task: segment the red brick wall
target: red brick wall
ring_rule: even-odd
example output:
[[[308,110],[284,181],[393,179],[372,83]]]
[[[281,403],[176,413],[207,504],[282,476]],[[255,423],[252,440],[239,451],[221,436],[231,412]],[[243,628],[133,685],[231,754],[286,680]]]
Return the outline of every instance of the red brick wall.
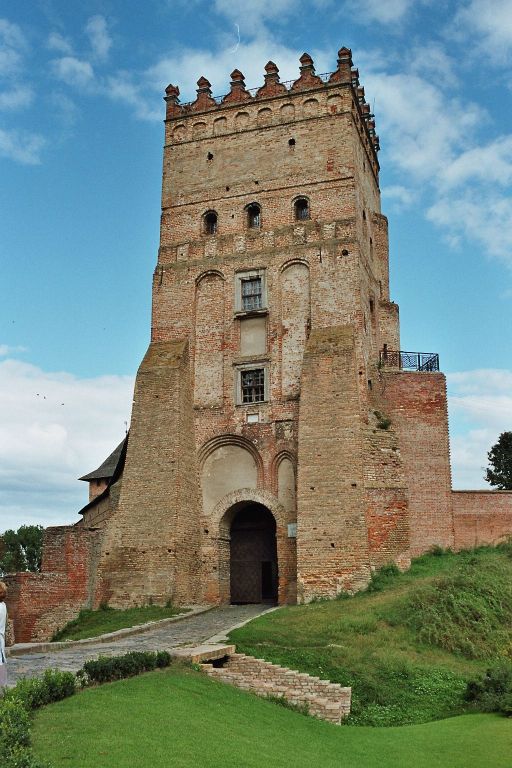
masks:
[[[387,410],[385,415],[391,418],[392,428],[397,432],[409,499],[411,540],[411,555],[416,556],[434,545],[453,547],[453,530],[451,492],[451,482],[446,391],[445,378],[443,374],[411,372],[386,371],[381,373],[381,394]]]
[[[452,497],[455,535],[454,544],[456,550],[473,547],[485,544],[495,544],[507,537],[512,535],[512,491],[483,491],[452,491]]]
[[[9,590],[7,604],[9,615],[13,619],[16,642],[24,642],[49,639],[55,631],[77,615],[80,608],[90,605],[90,597],[89,584],[92,548],[97,534],[80,527],[70,526],[47,528],[44,535],[42,573],[20,573],[5,577]]]

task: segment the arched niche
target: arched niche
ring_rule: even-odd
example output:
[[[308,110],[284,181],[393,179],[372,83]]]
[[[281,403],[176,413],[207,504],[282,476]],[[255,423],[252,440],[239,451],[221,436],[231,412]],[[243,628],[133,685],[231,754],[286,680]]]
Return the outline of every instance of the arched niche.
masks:
[[[194,366],[194,404],[201,407],[210,407],[221,406],[223,401],[224,335],[224,314],[225,282],[222,274],[216,271],[208,271],[199,278],[196,284],[195,307],[195,343]]]
[[[228,129],[227,119],[224,116],[215,120],[213,124],[213,131],[215,136],[225,134]]]
[[[287,512],[292,512],[296,510],[296,484],[295,467],[290,457],[286,455],[279,458],[277,469],[277,478],[278,500]]]
[[[239,112],[235,117],[234,125],[236,131],[242,130],[248,126],[250,118],[249,113],[245,112]]]
[[[289,103],[283,105],[280,109],[280,114],[279,112],[281,122],[287,122],[293,120],[295,116],[295,108],[293,104]]]
[[[317,99],[307,99],[303,104],[303,112],[304,116],[309,117],[317,116],[319,112],[319,103]]]
[[[196,122],[192,127],[192,135],[194,139],[200,138],[204,136],[206,132],[207,126],[206,122]]]
[[[205,514],[210,514],[221,500],[228,495],[241,489],[256,489],[258,484],[259,469],[258,464],[259,455],[253,446],[251,450],[241,440],[231,442],[228,436],[223,440],[217,441],[212,450],[206,451],[201,470],[201,485],[203,497],[203,509]]]
[[[175,142],[179,142],[183,141],[186,137],[186,127],[183,125],[179,125],[174,128],[173,134],[173,139]]]
[[[290,262],[284,266],[280,274],[280,285],[282,328],[282,391],[284,399],[294,399],[298,397],[300,392],[300,381],[303,357],[310,324],[310,279],[308,266],[302,262]]]
[[[341,95],[335,94],[327,97],[327,106],[328,112],[332,113],[336,113],[341,111],[342,105],[342,100]]]
[[[269,125],[272,121],[272,110],[269,108],[264,108],[258,111],[257,118],[257,124],[260,126],[264,126]]]

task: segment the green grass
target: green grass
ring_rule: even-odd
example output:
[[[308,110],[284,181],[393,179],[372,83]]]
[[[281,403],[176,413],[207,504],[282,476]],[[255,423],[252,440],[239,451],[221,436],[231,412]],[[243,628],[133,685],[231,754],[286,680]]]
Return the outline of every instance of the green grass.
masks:
[[[411,768],[509,768],[512,745],[512,722],[494,715],[468,715],[437,722],[398,728],[337,727],[291,711],[190,671],[172,668],[164,672],[157,672],[87,690],[71,698],[44,708],[36,713],[33,735],[35,751],[39,758],[51,761],[53,768],[68,766],[75,768],[168,768],[269,768],[312,768]]]
[[[178,609],[172,606],[163,606],[149,605],[142,607],[136,607],[123,610],[106,607],[102,607],[98,610],[93,611],[84,609],[80,611],[79,616],[54,634],[51,641],[72,640],[77,640],[89,638],[121,629],[152,621],[168,618],[183,613],[183,609]]]
[[[417,559],[408,572],[399,575],[394,568],[386,568],[375,576],[368,591],[353,597],[286,608],[266,615],[231,633],[230,638],[242,652],[353,687],[352,713],[348,722],[361,725],[395,725],[424,722],[464,713],[468,708],[464,696],[467,680],[481,675],[494,660],[512,657],[512,552],[510,544],[496,548],[483,548],[471,552],[430,554]]]

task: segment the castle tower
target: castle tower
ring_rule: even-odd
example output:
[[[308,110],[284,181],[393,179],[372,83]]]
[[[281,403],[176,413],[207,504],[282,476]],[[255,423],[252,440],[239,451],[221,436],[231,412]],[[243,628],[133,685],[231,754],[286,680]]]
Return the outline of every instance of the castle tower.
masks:
[[[100,561],[101,595],[115,605],[144,600],[243,602],[307,600],[367,584],[372,566],[393,560],[406,563],[409,550],[409,510],[402,465],[394,429],[377,429],[381,398],[379,350],[399,350],[398,307],[389,300],[387,226],[380,210],[378,143],[375,126],[348,49],[340,49],[336,71],[319,77],[308,53],[300,58],[300,75],[293,83],[280,83],[277,65],[268,61],[263,87],[248,91],[241,71],[232,72],[230,93],[214,100],[207,78],[199,78],[196,100],[181,105],[177,86],[167,87],[160,247],[154,277],[151,345],[138,372],[132,422],[118,510],[107,533]]]

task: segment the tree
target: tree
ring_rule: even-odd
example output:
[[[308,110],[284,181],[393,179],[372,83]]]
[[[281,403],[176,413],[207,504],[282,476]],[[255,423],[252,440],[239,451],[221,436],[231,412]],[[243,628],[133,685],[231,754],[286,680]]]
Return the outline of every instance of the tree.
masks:
[[[502,432],[497,442],[487,454],[490,465],[486,471],[485,479],[493,486],[500,490],[512,490],[512,431]]]
[[[21,526],[17,531],[11,529],[6,531],[1,537],[0,556],[0,573],[4,574],[22,571],[39,571],[41,567],[42,545],[44,530],[42,526],[34,525]]]

